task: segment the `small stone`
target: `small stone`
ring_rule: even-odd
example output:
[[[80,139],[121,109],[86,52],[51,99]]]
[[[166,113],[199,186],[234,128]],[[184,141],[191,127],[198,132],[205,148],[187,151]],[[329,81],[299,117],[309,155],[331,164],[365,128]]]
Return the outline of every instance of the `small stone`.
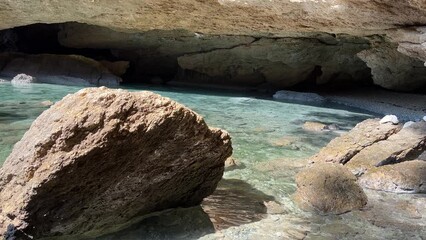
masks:
[[[28,84],[35,83],[37,79],[29,75],[23,74],[19,74],[15,76],[11,81],[12,84],[20,85],[21,84]]]
[[[236,159],[232,157],[230,157],[226,159],[225,164],[225,168],[230,168],[234,167],[238,165]]]
[[[397,117],[398,116],[392,115],[387,115],[380,120],[380,124],[382,124],[389,123],[389,122],[395,125],[399,123],[399,121]]]
[[[426,116],[424,116],[423,119],[423,121],[426,121]]]
[[[48,107],[53,105],[54,103],[52,101],[48,100],[44,101],[43,102],[42,100],[41,105],[44,106]]]
[[[406,122],[403,126],[403,128],[407,128],[414,124],[416,122],[410,121]]]
[[[327,129],[331,131],[336,131],[340,129],[340,127],[336,124],[331,124],[327,126]]]

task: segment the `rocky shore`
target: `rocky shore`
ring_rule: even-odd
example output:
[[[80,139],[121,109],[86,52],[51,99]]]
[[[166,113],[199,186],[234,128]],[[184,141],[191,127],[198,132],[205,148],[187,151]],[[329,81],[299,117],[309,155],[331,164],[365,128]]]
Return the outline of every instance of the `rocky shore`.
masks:
[[[348,133],[334,139],[317,154],[310,158],[312,165],[296,175],[297,188],[295,200],[302,209],[323,213],[332,213],[337,214],[363,208],[367,203],[367,197],[361,188],[371,189],[396,193],[426,193],[426,162],[424,156],[426,149],[426,121],[421,121],[404,127],[400,124],[390,122],[376,119],[370,119],[360,123]]]

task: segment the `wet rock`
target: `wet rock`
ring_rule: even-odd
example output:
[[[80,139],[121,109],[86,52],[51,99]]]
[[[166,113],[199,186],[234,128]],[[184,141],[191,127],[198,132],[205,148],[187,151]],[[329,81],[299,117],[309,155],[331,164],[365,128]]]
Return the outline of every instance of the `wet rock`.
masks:
[[[225,161],[232,153],[231,141],[227,133],[218,129],[209,128],[201,117],[182,105],[171,100],[149,92],[131,92],[101,88],[87,88],[66,97],[52,106],[37,118],[21,140],[15,146],[12,152],[0,170],[0,229],[3,234],[10,223],[20,231],[36,239],[43,237],[66,236],[72,239],[86,238],[117,231],[140,220],[150,213],[180,206],[185,207],[197,205],[215,190],[217,184],[222,177]]]
[[[367,204],[367,197],[361,187],[358,185],[356,177],[342,165],[333,163],[317,163],[303,170],[296,175],[297,190],[295,194],[294,198],[299,207],[303,210],[317,212],[323,214],[341,214],[353,210],[360,209]]]
[[[408,128],[403,129],[397,133],[392,135],[385,140],[377,142],[363,149],[350,159],[346,165],[352,172],[358,176],[360,176],[371,169],[381,166],[415,159],[426,149],[426,122],[419,122],[412,125]]]
[[[15,85],[26,84],[36,83],[37,82],[36,78],[33,77],[25,74],[17,74],[11,81],[11,83]]]
[[[395,164],[372,168],[365,174],[360,177],[359,182],[361,186],[371,189],[399,193],[426,193],[426,161],[418,160],[414,160]]]
[[[363,149],[375,143],[386,139],[393,134],[400,130],[401,126],[389,124],[380,124],[378,119],[368,119],[358,124],[349,132],[341,136],[334,139],[317,154],[310,159],[313,162],[323,162],[346,163],[354,156]]]
[[[13,77],[22,72],[24,72],[36,78],[38,82],[45,83],[69,85],[75,85],[88,86],[93,85],[114,86],[119,85],[121,79],[110,72],[110,71],[97,61],[82,56],[74,55],[56,55],[50,54],[30,55],[14,53],[4,53],[0,55],[0,61],[5,62],[4,67],[1,69],[0,74],[7,77]]]
[[[279,100],[301,101],[310,102],[321,102],[326,100],[326,99],[318,94],[314,93],[302,92],[298,92],[290,91],[280,90],[273,95],[273,98]]]
[[[322,123],[316,122],[312,122],[308,121],[303,124],[303,129],[308,131],[319,132],[324,131],[328,129],[327,125]]]
[[[380,124],[382,124],[391,123],[395,125],[399,123],[399,121],[397,117],[398,116],[392,115],[387,115],[380,120]]]

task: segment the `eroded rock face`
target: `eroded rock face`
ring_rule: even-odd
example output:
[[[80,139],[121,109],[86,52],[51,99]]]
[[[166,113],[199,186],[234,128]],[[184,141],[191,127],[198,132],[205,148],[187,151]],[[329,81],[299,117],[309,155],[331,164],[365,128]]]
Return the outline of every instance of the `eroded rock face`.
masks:
[[[199,204],[202,199],[213,192],[224,171],[224,162],[232,153],[231,141],[227,133],[218,129],[209,128],[200,116],[174,101],[149,92],[131,92],[101,88],[89,88],[67,96],[44,112],[32,125],[30,129],[15,146],[13,151],[0,170],[0,229],[3,234],[9,225],[14,225],[20,232],[35,238],[55,236],[68,236],[72,238],[90,237],[116,231],[142,218],[149,213],[179,206],[185,207]]]
[[[378,167],[371,169],[359,179],[360,185],[367,188],[384,191],[400,193],[426,193],[426,161],[420,160],[414,160],[410,161]]]
[[[105,67],[100,63],[94,60],[82,56],[74,55],[57,55],[49,54],[31,55],[12,53],[4,53],[0,55],[0,75],[3,76],[12,78],[19,74],[24,73],[32,76],[36,78],[37,82],[68,85],[73,85],[88,86],[92,85],[99,86],[118,86],[122,79],[113,74]]]
[[[200,84],[257,86],[266,84],[276,88],[286,88],[307,80],[318,83],[355,81],[359,85],[370,79],[370,71],[375,84],[389,89],[409,91],[426,86],[424,62],[426,58],[425,38],[426,4],[421,0],[402,1],[362,0],[317,1],[313,0],[283,1],[186,0],[180,1],[175,0],[110,2],[94,1],[45,1],[41,3],[19,0],[0,3],[0,9],[5,9],[0,14],[0,29],[4,29],[36,23],[54,23],[77,22],[83,24],[64,24],[59,35],[60,42],[67,47],[110,49],[121,59],[133,62],[136,67],[134,78],[144,74],[148,78],[158,75],[163,78],[175,78],[181,81]],[[0,38],[7,43],[6,49],[14,49],[14,38],[11,32]]]
[[[328,163],[318,163],[303,170],[296,175],[297,190],[294,197],[296,202],[301,209],[321,213],[341,214],[346,212],[364,207],[367,203],[367,197],[362,189],[357,182],[357,178],[347,169],[342,164]]]

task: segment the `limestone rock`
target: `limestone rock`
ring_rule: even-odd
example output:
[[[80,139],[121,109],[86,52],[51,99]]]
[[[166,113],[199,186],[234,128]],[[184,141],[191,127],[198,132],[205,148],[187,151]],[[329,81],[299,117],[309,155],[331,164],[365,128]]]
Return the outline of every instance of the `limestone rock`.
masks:
[[[17,0],[15,1],[4,1],[0,3],[0,9],[6,9],[1,15],[0,29],[4,29],[36,23],[78,22],[107,27],[125,32],[140,32],[152,29],[168,30],[177,29],[185,29],[202,34],[226,34],[245,35],[270,34],[274,37],[297,32],[321,32],[371,35],[380,32],[391,31],[398,27],[418,25],[426,22],[426,7],[423,0],[397,1],[369,1],[347,0],[337,2],[329,1],[261,1],[253,0],[241,1],[225,0],[213,1],[173,0],[110,2],[81,0],[71,1],[57,1],[49,0],[42,3]]]
[[[341,214],[346,212],[364,207],[367,203],[367,197],[362,189],[357,183],[356,177],[342,165],[333,163],[318,163],[303,170],[296,175],[297,190],[294,197],[296,202],[301,209],[321,213]]]
[[[375,84],[388,89],[410,91],[418,89],[426,86],[426,68],[423,61],[411,58],[397,51],[396,46],[389,46],[385,44],[384,46],[379,46],[375,48],[363,51],[357,54],[359,57],[366,62],[367,66],[371,69],[372,76]]]
[[[378,119],[368,119],[358,124],[349,132],[341,136],[334,139],[317,154],[310,159],[313,162],[323,162],[346,163],[354,156],[363,149],[375,143],[386,139],[393,134],[400,130],[401,126],[389,124],[380,124]]]
[[[75,55],[56,55],[50,54],[30,55],[11,53],[0,54],[0,62],[4,62],[4,66],[0,72],[1,75],[9,77],[13,77],[22,72],[24,72],[36,78],[37,82],[68,85],[80,85],[85,86],[96,85],[115,86],[122,82],[120,78],[110,73],[108,69],[98,62],[94,60],[81,56]]]
[[[418,160],[412,160],[414,161],[409,161],[395,164],[372,168],[367,173],[362,176],[359,180],[360,185],[367,188],[384,191],[400,193],[426,193],[426,161]]]
[[[346,165],[353,173],[359,176],[376,167],[415,159],[426,149],[426,122],[419,122],[412,125],[408,128],[403,129],[397,133],[392,135],[385,140],[375,143],[370,146],[366,147],[353,156]]]
[[[15,76],[11,81],[12,84],[17,84],[15,85],[24,84],[28,84],[35,83],[37,82],[36,78],[33,77],[25,74],[19,74]]]
[[[92,237],[119,230],[139,220],[150,213],[180,206],[185,207],[196,205],[214,191],[224,171],[224,162],[232,153],[231,141],[227,133],[218,129],[209,128],[201,117],[182,105],[171,100],[149,92],[131,92],[101,88],[87,88],[66,97],[52,106],[38,117],[24,136],[16,145],[0,171],[0,229],[3,234],[9,225],[34,238],[58,236],[67,236],[72,239]]]
[[[387,115],[380,120],[380,124],[382,124],[391,123],[395,125],[399,123],[399,121],[397,117],[398,116],[392,115]]]

